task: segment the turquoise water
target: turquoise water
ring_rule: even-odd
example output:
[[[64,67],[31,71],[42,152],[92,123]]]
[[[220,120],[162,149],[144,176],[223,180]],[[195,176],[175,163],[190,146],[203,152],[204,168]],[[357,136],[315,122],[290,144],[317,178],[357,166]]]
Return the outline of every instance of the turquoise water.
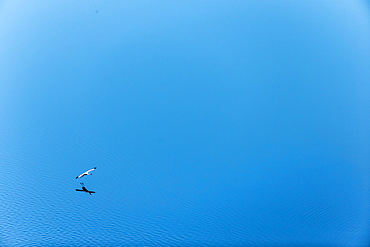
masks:
[[[368,1],[158,1],[53,1],[0,1],[0,246],[369,246],[370,210],[369,192],[370,104],[370,18]],[[75,179],[76,175],[97,166],[92,176]],[[81,188],[80,182],[96,193],[92,195],[74,191]]]

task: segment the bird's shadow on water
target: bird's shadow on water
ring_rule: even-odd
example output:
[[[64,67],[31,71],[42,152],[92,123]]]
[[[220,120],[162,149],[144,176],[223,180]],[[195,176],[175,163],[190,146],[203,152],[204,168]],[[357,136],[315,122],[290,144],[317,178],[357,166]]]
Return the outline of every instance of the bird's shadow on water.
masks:
[[[88,193],[91,195],[91,194],[96,193],[95,191],[91,191],[87,189],[84,185],[85,184],[81,182],[80,185],[81,183],[82,189],[76,189],[76,191],[80,191]]]

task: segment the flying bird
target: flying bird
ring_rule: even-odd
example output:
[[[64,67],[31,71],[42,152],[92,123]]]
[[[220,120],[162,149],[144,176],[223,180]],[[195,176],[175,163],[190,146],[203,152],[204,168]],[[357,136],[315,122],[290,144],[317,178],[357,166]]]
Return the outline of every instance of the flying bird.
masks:
[[[77,176],[76,179],[80,178],[86,175],[92,175],[92,173],[88,173],[96,169],[98,167],[95,167]]]
[[[82,189],[76,189],[76,191],[80,191],[88,193],[91,195],[92,193],[96,193],[93,191],[86,190],[88,189],[84,186],[84,183],[80,183],[82,187]]]

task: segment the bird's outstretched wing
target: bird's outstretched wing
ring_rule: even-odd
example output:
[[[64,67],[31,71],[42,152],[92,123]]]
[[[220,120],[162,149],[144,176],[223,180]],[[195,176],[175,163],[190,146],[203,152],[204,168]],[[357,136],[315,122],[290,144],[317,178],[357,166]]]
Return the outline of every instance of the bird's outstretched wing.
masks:
[[[96,169],[98,167],[95,167],[91,169],[87,171],[85,172],[88,173]]]

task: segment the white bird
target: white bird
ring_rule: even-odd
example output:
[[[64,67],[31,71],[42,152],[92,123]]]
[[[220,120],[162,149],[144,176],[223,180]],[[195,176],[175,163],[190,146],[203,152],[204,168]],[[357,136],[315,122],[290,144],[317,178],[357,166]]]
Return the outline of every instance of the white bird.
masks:
[[[92,175],[92,173],[88,173],[96,169],[98,167],[95,167],[77,176],[76,179],[80,178],[86,175]]]

